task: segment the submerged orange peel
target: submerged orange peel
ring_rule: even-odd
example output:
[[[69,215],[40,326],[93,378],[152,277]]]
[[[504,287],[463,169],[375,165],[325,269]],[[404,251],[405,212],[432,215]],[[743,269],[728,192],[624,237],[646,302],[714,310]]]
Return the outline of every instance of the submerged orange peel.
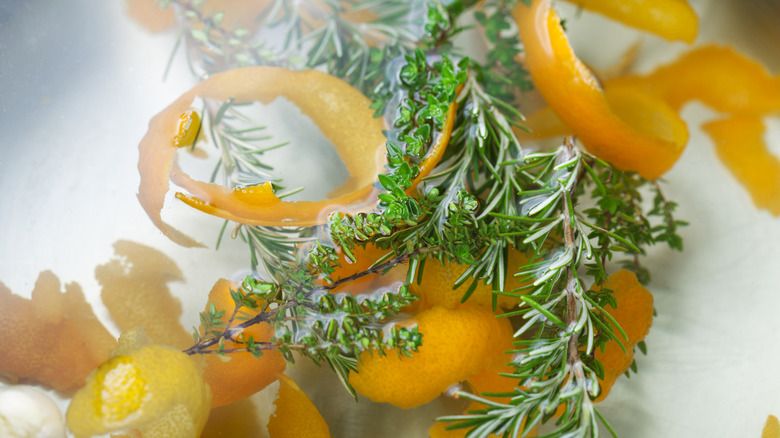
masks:
[[[775,216],[780,215],[780,160],[770,152],[763,138],[765,127],[760,118],[756,117],[736,117],[714,121],[704,124],[702,128],[712,139],[718,156],[731,172],[750,194],[755,205],[759,208],[765,209]]]
[[[642,89],[665,100],[677,111],[690,100],[698,100],[713,109],[738,115],[756,115],[776,112],[780,110],[780,76],[772,76],[763,65],[725,46],[708,45],[693,49],[673,62],[658,68],[653,73],[646,75],[629,75],[615,78],[607,82],[606,87],[615,86],[630,86]]]
[[[405,409],[419,406],[433,400],[449,387],[477,373],[485,367],[494,366],[504,347],[512,342],[512,329],[507,319],[496,319],[491,311],[474,307],[463,307],[448,309],[441,306],[435,306],[419,313],[413,318],[401,323],[401,325],[416,325],[423,336],[423,344],[412,357],[399,357],[396,351],[389,349],[385,351],[386,355],[380,356],[377,352],[365,351],[360,355],[357,371],[350,374],[349,381],[356,391],[376,402],[385,402]]]
[[[211,408],[223,406],[248,397],[263,389],[276,380],[286,367],[286,362],[280,352],[275,350],[269,350],[264,352],[262,356],[255,358],[250,352],[236,352],[229,355],[230,361],[224,361],[215,354],[204,354],[206,366],[203,371],[203,378],[210,387],[212,394]],[[221,279],[216,282],[209,294],[209,299],[206,305],[206,311],[212,303],[216,309],[224,312],[221,318],[223,323],[227,323],[235,308],[235,304],[230,293],[231,289],[236,290],[238,285],[225,279]],[[244,329],[240,337],[247,341],[250,336],[258,343],[270,341],[274,333],[273,327],[265,321]],[[223,347],[227,350],[246,347],[240,340],[226,340]],[[247,308],[241,308],[240,312],[253,312]],[[203,326],[199,330],[203,335]]]
[[[560,24],[558,16],[551,7],[551,0],[533,0],[530,7],[521,2],[511,11],[517,23],[526,54],[526,67],[532,76],[535,86],[555,113],[580,139],[588,151],[621,169],[636,171],[645,178],[655,179],[672,167],[682,153],[688,138],[687,126],[663,100],[634,89],[613,87],[605,93],[589,69],[576,57]]]
[[[669,40],[677,40],[692,43],[698,34],[698,17],[686,0],[566,0],[586,10],[593,11],[632,27],[650,32]]]
[[[276,408],[268,423],[268,430],[271,438],[296,438],[300,437],[325,438],[330,437],[329,429],[327,424],[318,410],[308,397],[294,381],[285,375],[279,375],[280,386],[277,398],[274,402]]]
[[[434,143],[431,147],[422,161],[418,166],[419,172],[412,182],[411,186],[406,191],[407,195],[412,195],[423,179],[429,175],[439,162],[443,156],[449,142],[454,124],[457,110],[457,100],[449,105],[444,121],[442,129],[438,134]],[[462,90],[462,85],[458,87],[456,95]]]
[[[610,275],[605,287],[613,290],[613,295],[617,303],[617,308],[607,308],[608,313],[616,320],[626,334],[627,340],[616,329],[615,333],[624,345],[626,352],[623,351],[615,340],[608,341],[603,350],[597,349],[594,354],[595,358],[600,361],[604,368],[604,378],[600,380],[601,392],[595,401],[603,401],[609,393],[616,379],[627,371],[633,362],[634,354],[634,348],[649,332],[653,318],[653,296],[638,280],[635,274],[624,269]],[[596,285],[590,288],[595,291],[601,290],[602,286]]]
[[[169,186],[168,179],[191,193],[177,196],[194,207],[216,216],[250,225],[293,226],[311,226],[323,223],[329,211],[337,208],[351,212],[369,210],[376,202],[372,185],[384,166],[383,154],[385,142],[383,121],[373,117],[369,99],[341,79],[316,71],[294,71],[276,67],[246,67],[215,74],[193,87],[151,120],[149,129],[139,145],[140,156],[138,166],[141,176],[138,198],[152,221],[168,238],[184,246],[203,246],[196,241],[162,220],[161,213]],[[253,187],[234,189],[193,179],[175,164],[177,149],[172,142],[180,135],[181,115],[188,111],[195,97],[225,101],[232,98],[237,104],[255,102],[268,103],[279,97],[285,97],[297,106],[303,114],[309,116],[336,148],[350,174],[346,182],[331,194],[331,198],[319,201],[284,202],[274,195],[270,184],[261,184]]]

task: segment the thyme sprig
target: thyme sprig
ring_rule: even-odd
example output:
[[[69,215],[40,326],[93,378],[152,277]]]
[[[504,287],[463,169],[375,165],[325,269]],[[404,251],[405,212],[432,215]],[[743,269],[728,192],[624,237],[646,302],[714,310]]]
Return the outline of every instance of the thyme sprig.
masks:
[[[260,281],[250,276],[235,290],[229,290],[235,306],[231,309],[218,309],[212,304],[200,315],[201,329],[194,332],[195,344],[185,351],[190,354],[217,354],[222,356],[245,351],[259,358],[266,350],[278,350],[289,362],[294,362],[293,351],[318,363],[325,362],[335,371],[346,388],[356,397],[354,390],[348,382],[349,372],[355,371],[358,357],[363,350],[370,350],[382,355],[395,348],[399,355],[411,356],[422,343],[422,334],[415,328],[398,327],[387,321],[418,298],[409,291],[408,285],[401,283],[390,285],[371,294],[357,297],[346,293],[333,294],[328,291],[367,275],[372,275],[403,262],[412,255],[403,255],[387,261],[369,270],[354,274],[327,285],[314,285],[311,265],[303,264],[288,272],[287,278],[277,282]],[[243,335],[243,330],[261,322],[273,325],[275,335],[272,341],[259,341]],[[225,349],[227,339],[242,347]],[[223,322],[226,311],[231,315]]]

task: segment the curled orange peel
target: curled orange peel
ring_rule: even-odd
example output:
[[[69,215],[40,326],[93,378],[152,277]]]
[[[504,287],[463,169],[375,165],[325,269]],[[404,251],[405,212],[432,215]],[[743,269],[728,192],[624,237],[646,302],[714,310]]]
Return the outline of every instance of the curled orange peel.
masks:
[[[420,164],[418,165],[419,171],[418,175],[413,179],[410,187],[406,190],[406,194],[410,196],[415,192],[417,187],[425,177],[427,177],[440,161],[445,152],[451,136],[457,109],[457,101],[454,101],[448,108],[443,125],[442,130],[439,132],[435,141]],[[462,88],[462,84],[458,89],[456,95]]]
[[[683,151],[688,138],[687,126],[663,100],[629,87],[613,87],[605,93],[592,73],[575,55],[561,26],[557,15],[551,7],[551,0],[533,0],[530,7],[521,2],[512,10],[525,50],[526,67],[530,73],[537,89],[555,113],[579,138],[588,151],[621,169],[635,171],[645,178],[655,179],[671,168]]]
[[[698,17],[686,0],[566,0],[586,10],[598,13],[632,27],[650,32],[672,41],[678,40],[690,43],[694,41],[698,32]]]
[[[705,123],[702,128],[712,139],[718,156],[736,178],[750,194],[755,205],[759,208],[765,209],[775,216],[780,215],[780,160],[769,151],[763,137],[765,129],[763,122],[757,117],[735,117]]]
[[[376,202],[372,187],[377,175],[383,171],[385,143],[383,120],[373,117],[369,99],[340,79],[318,71],[293,71],[277,67],[246,67],[215,74],[198,84],[180,97],[150,121],[149,129],[139,145],[139,171],[141,175],[138,198],[152,221],[168,238],[184,246],[203,246],[196,241],[162,220],[161,213],[169,186],[168,179],[191,193],[178,195],[179,199],[194,207],[213,215],[249,225],[294,226],[309,226],[323,223],[329,211],[336,209],[355,212],[372,209]],[[235,103],[270,102],[279,97],[285,97],[297,106],[303,114],[309,116],[336,148],[350,174],[346,182],[332,193],[329,199],[317,201],[285,202],[276,197],[269,183],[235,190],[215,184],[195,180],[175,165],[176,151],[173,141],[180,136],[181,115],[188,111],[196,96],[221,101],[233,98]]]
[[[695,49],[685,54],[675,61],[659,68],[649,75],[629,75],[615,78],[607,82],[606,87],[615,86],[631,86],[640,88],[668,102],[677,111],[686,103],[692,100],[698,100],[715,110],[740,115],[754,115],[771,113],[780,110],[780,76],[772,76],[763,65],[725,46],[707,45]]]

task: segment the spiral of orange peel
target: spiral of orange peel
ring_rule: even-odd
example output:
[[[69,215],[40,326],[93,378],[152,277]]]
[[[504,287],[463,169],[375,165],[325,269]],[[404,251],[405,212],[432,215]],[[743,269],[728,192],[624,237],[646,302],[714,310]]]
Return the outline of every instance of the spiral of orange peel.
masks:
[[[693,42],[698,32],[698,18],[693,10],[686,0],[566,0],[584,9],[599,13],[629,26],[651,32],[668,40],[679,40],[689,43]]]
[[[383,154],[384,150],[383,121],[373,117],[369,99],[345,82],[333,76],[317,71],[294,71],[276,67],[246,67],[215,74],[193,87],[151,120],[149,129],[139,145],[139,171],[141,176],[138,197],[144,209],[154,224],[170,239],[184,246],[203,246],[196,241],[162,220],[161,213],[169,186],[168,178],[191,194],[177,194],[178,198],[194,208],[222,218],[251,225],[292,226],[310,226],[323,223],[328,212],[337,209],[349,212],[370,210],[376,203],[372,185],[384,166]],[[274,194],[270,182],[258,185],[233,189],[215,184],[195,180],[175,165],[177,148],[173,144],[175,139],[189,137],[180,131],[190,125],[179,120],[181,115],[187,112],[196,96],[223,101],[233,98],[235,103],[261,102],[268,103],[279,97],[286,97],[315,122],[322,132],[334,145],[350,173],[348,180],[331,194],[329,199],[314,201],[284,202]]]
[[[554,112],[579,138],[588,151],[621,169],[635,171],[645,178],[655,179],[671,168],[681,154],[688,140],[688,128],[672,108],[662,100],[634,87],[615,86],[603,90],[587,67],[576,57],[560,24],[558,16],[551,7],[551,0],[533,0],[529,6],[521,2],[511,11],[518,25],[526,56],[525,66],[531,74],[535,87],[545,99]]]

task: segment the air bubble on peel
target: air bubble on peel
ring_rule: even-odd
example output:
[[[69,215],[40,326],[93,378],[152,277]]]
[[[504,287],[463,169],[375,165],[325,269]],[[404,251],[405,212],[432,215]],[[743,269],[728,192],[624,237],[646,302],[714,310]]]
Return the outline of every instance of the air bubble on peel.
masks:
[[[460,398],[458,394],[465,391],[463,384],[459,383],[449,386],[444,393],[446,395],[449,397],[454,398]]]

